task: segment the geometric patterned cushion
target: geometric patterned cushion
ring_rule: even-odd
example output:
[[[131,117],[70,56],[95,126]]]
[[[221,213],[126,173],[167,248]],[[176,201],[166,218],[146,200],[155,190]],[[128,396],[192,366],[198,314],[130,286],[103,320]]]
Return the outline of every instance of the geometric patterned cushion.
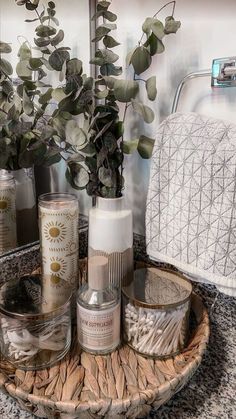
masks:
[[[172,264],[196,279],[215,284],[222,291],[230,295],[236,295],[236,125],[223,121],[199,115],[195,113],[177,113],[171,115],[159,125],[152,159],[146,213],[146,229],[147,251],[150,257]]]

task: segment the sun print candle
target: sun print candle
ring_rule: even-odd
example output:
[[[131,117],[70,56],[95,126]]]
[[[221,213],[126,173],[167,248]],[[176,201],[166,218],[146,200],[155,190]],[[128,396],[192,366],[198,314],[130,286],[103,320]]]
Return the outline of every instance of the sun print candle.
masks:
[[[64,193],[50,193],[39,196],[39,220],[40,244],[42,263],[42,273],[46,282],[47,295],[50,300],[56,304],[61,297],[66,287],[71,289],[73,293],[77,288],[79,247],[78,236],[78,217],[79,215],[78,200],[75,195]]]
[[[9,250],[14,249],[17,245],[16,220],[16,190],[14,178],[11,174],[7,173],[1,173],[0,176],[0,254],[1,254]]]

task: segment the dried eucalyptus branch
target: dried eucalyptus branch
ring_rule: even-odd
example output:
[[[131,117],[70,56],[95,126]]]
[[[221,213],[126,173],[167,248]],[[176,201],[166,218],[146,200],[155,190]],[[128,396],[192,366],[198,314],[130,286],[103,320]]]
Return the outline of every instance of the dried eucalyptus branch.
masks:
[[[127,56],[127,65],[133,67],[133,76],[132,80],[120,78],[123,68],[115,64],[120,58],[112,49],[120,44],[113,35],[116,25],[117,16],[110,10],[111,2],[103,0],[98,2],[96,13],[93,18],[99,22],[93,42],[99,45],[91,63],[99,67],[99,76],[95,79],[84,74],[82,60],[70,57],[70,48],[63,45],[64,33],[59,27],[59,22],[56,16],[56,7],[54,1],[49,1],[46,8],[41,8],[39,0],[15,0],[17,4],[35,13],[35,17],[26,21],[36,24],[34,41],[37,57],[33,56],[32,49],[26,42],[22,43],[19,52],[19,62],[16,69],[20,82],[15,92],[11,79],[13,70],[9,62],[1,57],[0,64],[0,78],[2,93],[0,100],[0,168],[14,169],[35,164],[52,164],[63,158],[67,163],[66,178],[75,189],[86,189],[88,194],[109,197],[120,196],[124,187],[123,168],[124,153],[130,153],[136,149],[143,158],[149,158],[152,150],[153,140],[142,134],[138,140],[125,141],[124,128],[127,110],[131,109],[142,117],[146,123],[151,123],[155,117],[152,109],[139,100],[139,82],[145,83],[148,99],[154,101],[157,93],[155,75],[146,79],[139,76],[151,66],[153,56],[164,51],[163,37],[171,33],[175,33],[180,26],[180,22],[175,21],[173,17],[176,2],[170,2],[163,6],[159,11],[173,3],[172,15],[167,17],[164,24],[154,16],[146,19],[142,28],[143,34],[137,45]],[[44,79],[54,72],[59,78],[59,85],[55,88]],[[0,53],[11,53],[10,44],[0,43]],[[125,104],[124,115],[120,116],[119,102]]]

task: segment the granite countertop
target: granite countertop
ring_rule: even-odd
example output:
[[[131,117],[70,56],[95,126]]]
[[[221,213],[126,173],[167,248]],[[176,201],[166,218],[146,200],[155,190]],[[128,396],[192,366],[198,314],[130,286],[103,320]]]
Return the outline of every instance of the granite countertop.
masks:
[[[213,286],[203,285],[196,285],[196,290],[202,297],[210,313],[211,323],[211,334],[208,349],[199,368],[186,387],[177,394],[165,405],[161,407],[158,411],[151,414],[149,418],[166,419],[185,419],[190,418],[213,419],[232,419],[236,418],[236,299],[224,295],[218,292]],[[0,419],[33,419],[35,416],[23,411],[12,398],[0,393]]]

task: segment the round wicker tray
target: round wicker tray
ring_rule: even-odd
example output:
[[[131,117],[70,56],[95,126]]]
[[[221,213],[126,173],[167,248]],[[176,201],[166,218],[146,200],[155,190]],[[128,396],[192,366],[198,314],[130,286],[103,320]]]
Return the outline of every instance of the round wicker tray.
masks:
[[[70,352],[65,359],[58,364],[48,369],[26,372],[15,368],[10,364],[0,358],[0,389],[15,398],[21,407],[39,417],[49,418],[75,419],[85,419],[102,417],[115,419],[128,418],[138,418],[145,417],[152,408],[156,409],[166,402],[187,383],[199,366],[209,338],[209,320],[207,312],[199,296],[193,295],[192,304],[192,309],[197,321],[197,324],[191,335],[188,346],[182,353],[172,358],[164,360],[155,360],[147,359],[139,355],[126,345],[110,355],[104,356],[95,356],[80,352],[77,347],[75,338]]]

